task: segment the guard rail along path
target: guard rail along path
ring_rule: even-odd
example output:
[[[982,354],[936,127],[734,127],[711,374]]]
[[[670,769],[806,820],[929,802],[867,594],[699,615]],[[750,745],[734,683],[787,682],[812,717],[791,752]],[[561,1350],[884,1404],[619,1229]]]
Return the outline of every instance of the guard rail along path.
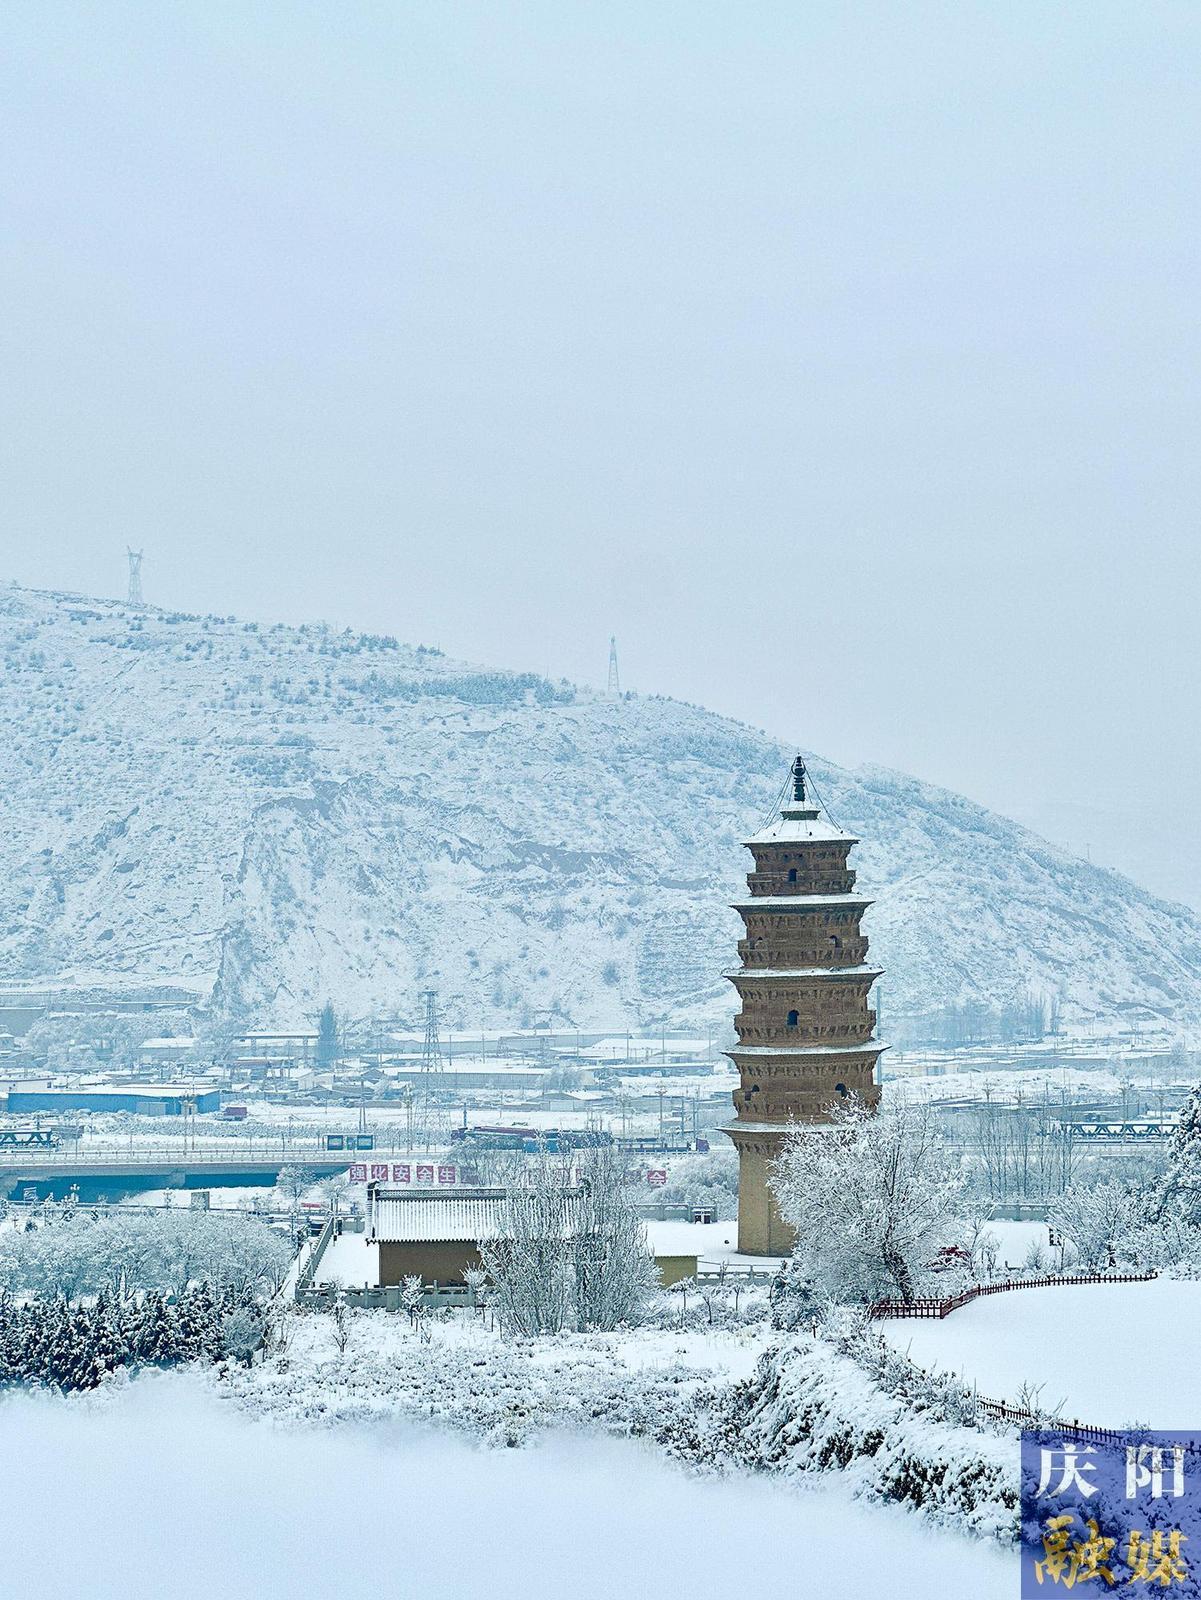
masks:
[[[871,1318],[914,1318],[943,1319],[952,1311],[980,1297],[1015,1290],[1052,1286],[1062,1286],[1149,1281],[1157,1276],[1154,1270],[1135,1273],[1100,1273],[1048,1275],[973,1285],[957,1294],[943,1298],[925,1297],[906,1302],[895,1299],[880,1300],[870,1307]]]
[[[873,1318],[944,1318],[952,1311],[982,1296],[1027,1288],[1150,1281],[1158,1275],[1154,1270],[1136,1273],[1096,1273],[1048,1275],[976,1285],[955,1295],[942,1298],[925,1298],[912,1301],[884,1300],[875,1303],[869,1312]],[[974,1399],[981,1412],[992,1420],[1010,1424],[1026,1430],[1044,1430],[1067,1436],[1085,1443],[1126,1445],[1131,1436],[1131,1429],[1118,1430],[1086,1424],[1078,1419],[1066,1420],[1058,1416],[1034,1413],[976,1393]],[[1188,1454],[1201,1455],[1201,1444],[1195,1442],[1185,1446]]]

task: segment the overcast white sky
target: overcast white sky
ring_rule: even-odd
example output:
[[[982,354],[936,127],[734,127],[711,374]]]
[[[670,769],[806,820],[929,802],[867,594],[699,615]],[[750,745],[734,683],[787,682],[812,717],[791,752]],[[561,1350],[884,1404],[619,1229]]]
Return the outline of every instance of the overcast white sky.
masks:
[[[1201,899],[1201,755],[1197,743],[1198,271],[1201,13],[1194,4],[703,4],[295,4],[45,4],[7,9],[0,75],[0,361],[0,574],[31,585],[120,593],[126,541],[144,546],[147,598],[187,609],[354,624],[490,662],[602,682],[613,630],[627,685],[703,702],[844,761],[894,764],[1025,818],[1160,888]]]

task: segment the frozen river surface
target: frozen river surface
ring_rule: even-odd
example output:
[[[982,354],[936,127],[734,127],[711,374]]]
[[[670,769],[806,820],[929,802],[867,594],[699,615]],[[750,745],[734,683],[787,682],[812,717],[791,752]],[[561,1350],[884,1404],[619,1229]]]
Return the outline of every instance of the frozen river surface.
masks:
[[[241,1417],[197,1378],[150,1376],[103,1400],[10,1396],[0,1404],[10,1474],[0,1508],[4,1555],[0,1594],[87,1600],[311,1600],[350,1596],[397,1600],[488,1596],[490,1600],[611,1600],[626,1593],[676,1600],[753,1594],[759,1600],[886,1594],[891,1599],[955,1593],[1010,1600],[1017,1589],[1016,1556],[930,1527],[900,1509],[854,1504],[836,1487],[794,1491],[760,1477],[695,1479],[639,1444],[593,1437],[556,1438],[521,1452],[479,1448],[463,1437],[400,1427],[281,1430]]]

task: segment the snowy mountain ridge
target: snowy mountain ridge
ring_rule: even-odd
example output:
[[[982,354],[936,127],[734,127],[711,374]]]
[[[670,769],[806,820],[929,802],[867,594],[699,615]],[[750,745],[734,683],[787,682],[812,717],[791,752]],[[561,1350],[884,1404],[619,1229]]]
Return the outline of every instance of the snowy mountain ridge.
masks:
[[[761,733],[693,706],[641,694],[618,699],[526,674],[487,671],[375,636],[202,617],[14,587],[0,588],[0,779],[0,975],[10,983],[176,981],[206,994],[216,1012],[284,1025],[307,1024],[327,994],[346,1014],[416,1016],[418,991],[436,987],[449,1026],[508,1027],[550,1012],[579,1026],[728,1023],[734,996],[719,974],[735,964],[740,921],[730,909],[750,862],[739,843],[773,804],[792,752]],[[864,839],[853,858],[863,891],[876,900],[865,924],[884,976],[884,1013],[920,1014],[973,997],[1003,1004],[1028,988],[1060,997],[1065,1020],[1158,1018],[1182,1028],[1201,1018],[1201,917],[1052,847],[1023,828],[960,797],[882,768],[848,772],[812,757],[813,775],[832,816]]]

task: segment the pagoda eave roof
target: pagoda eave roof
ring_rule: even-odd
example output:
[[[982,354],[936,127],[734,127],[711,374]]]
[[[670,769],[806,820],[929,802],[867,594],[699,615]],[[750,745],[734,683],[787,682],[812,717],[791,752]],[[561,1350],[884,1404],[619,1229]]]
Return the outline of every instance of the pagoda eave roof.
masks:
[[[796,1119],[784,1121],[734,1121],[720,1127],[717,1131],[730,1135],[739,1132],[745,1132],[753,1135],[757,1133],[815,1132],[830,1133],[837,1125],[830,1122],[807,1122]]]
[[[830,968],[822,967],[812,967],[792,969],[759,969],[744,967],[725,972],[723,976],[731,981],[741,978],[768,979],[806,979],[877,978],[883,974],[883,968],[866,964]]]
[[[750,899],[731,903],[731,907],[737,911],[750,910],[796,910],[819,909],[834,907],[869,907],[873,902],[870,898],[848,893],[835,894],[789,895],[779,896],[775,895],[754,897]]]
[[[736,1045],[722,1051],[731,1061],[743,1055],[763,1059],[798,1056],[824,1058],[835,1056],[878,1056],[890,1047],[881,1041],[871,1041],[861,1044],[835,1045],[776,1045],[766,1046]]]
[[[823,820],[806,821],[781,818],[741,842],[748,848],[772,844],[793,844],[834,842],[853,846],[860,842],[859,838]]]

